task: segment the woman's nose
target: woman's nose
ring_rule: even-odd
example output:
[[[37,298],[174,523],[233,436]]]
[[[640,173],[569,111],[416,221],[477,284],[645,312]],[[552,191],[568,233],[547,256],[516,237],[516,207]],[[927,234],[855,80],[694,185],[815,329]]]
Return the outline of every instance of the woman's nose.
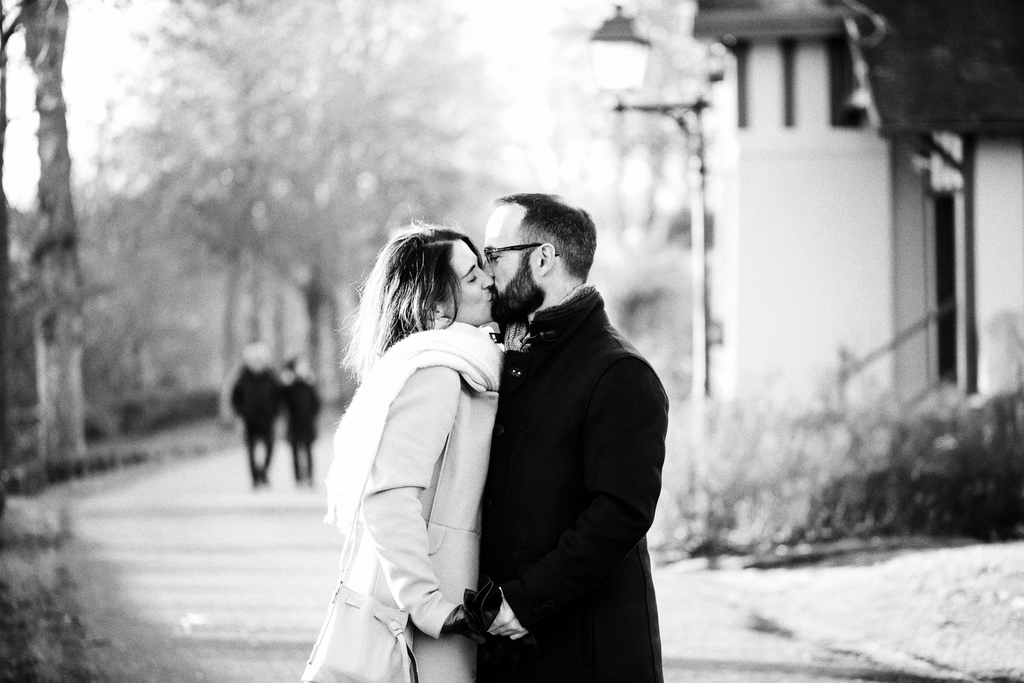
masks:
[[[490,289],[493,285],[494,282],[493,277],[486,269],[483,274],[483,278],[481,280],[482,287],[485,289]]]

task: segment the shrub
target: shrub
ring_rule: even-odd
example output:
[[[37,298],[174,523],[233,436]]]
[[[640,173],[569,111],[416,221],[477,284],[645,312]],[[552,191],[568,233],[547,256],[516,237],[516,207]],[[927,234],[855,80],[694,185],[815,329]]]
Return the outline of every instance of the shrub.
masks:
[[[983,401],[963,398],[953,390],[938,392],[929,401],[914,409],[901,408],[892,401],[879,400],[862,407],[841,409],[824,405],[814,409],[789,410],[767,400],[708,405],[702,438],[693,438],[689,405],[676,409],[669,439],[670,458],[665,471],[665,489],[660,517],[665,544],[691,554],[763,551],[776,544],[864,536],[917,534],[998,538],[1013,535],[1024,518],[1024,393],[1001,395]]]
[[[159,391],[137,392],[103,404],[91,404],[87,416],[87,429],[89,437],[100,438],[117,434],[138,434],[195,420],[216,417],[218,413],[219,391],[215,388],[186,391]]]
[[[807,528],[811,532],[845,535],[858,533],[952,535],[985,539],[1011,537],[1024,519],[1024,393],[998,395],[983,401],[964,400],[952,392],[938,395],[921,408],[896,420],[890,427],[890,441],[885,461],[867,471],[851,472],[834,478],[814,500]]]

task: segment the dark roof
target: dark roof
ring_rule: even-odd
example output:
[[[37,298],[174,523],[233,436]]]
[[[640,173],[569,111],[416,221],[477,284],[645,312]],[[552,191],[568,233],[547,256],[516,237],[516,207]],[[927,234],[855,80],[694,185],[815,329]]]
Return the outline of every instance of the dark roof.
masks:
[[[884,38],[875,48],[865,47],[864,54],[869,66],[870,82],[885,132],[944,130],[959,132],[1024,132],[1024,0],[863,0],[867,5],[885,18],[888,29]],[[863,32],[871,31],[866,23]]]
[[[802,38],[840,36],[844,34],[842,19],[845,10],[837,6],[837,0],[698,0],[698,12],[695,19],[694,32],[696,36],[718,40],[724,38],[738,39],[757,38]]]
[[[878,46],[863,48],[874,98],[885,132],[910,132],[940,130],[960,132],[1024,132],[1024,0],[860,0],[884,18],[888,29]],[[840,0],[699,0],[694,32],[701,38],[815,38],[844,35],[843,17],[859,16]],[[860,17],[858,24],[865,37],[873,30],[870,22]]]

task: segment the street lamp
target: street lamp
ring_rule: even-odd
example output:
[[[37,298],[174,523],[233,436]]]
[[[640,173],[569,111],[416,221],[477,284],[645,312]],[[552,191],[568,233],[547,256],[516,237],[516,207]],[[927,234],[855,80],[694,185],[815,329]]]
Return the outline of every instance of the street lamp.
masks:
[[[622,6],[616,6],[616,14],[606,21],[593,35],[590,42],[590,52],[595,81],[601,90],[613,92],[632,91],[638,90],[643,84],[651,47],[650,41],[640,36],[635,29],[633,18],[623,14]]]
[[[664,115],[673,119],[693,148],[696,165],[691,163],[691,171],[688,175],[691,187],[691,248],[693,268],[693,398],[700,399],[711,395],[710,356],[711,337],[708,333],[711,321],[707,253],[709,243],[706,216],[707,194],[707,175],[705,159],[705,141],[703,113],[710,104],[702,91],[694,101],[685,103],[629,104],[622,99],[624,93],[639,90],[643,85],[651,44],[636,31],[633,18],[625,15],[621,6],[616,6],[615,15],[603,23],[590,39],[590,53],[595,80],[599,88],[618,96],[615,112],[636,111]],[[720,76],[712,76],[711,80],[720,80]]]

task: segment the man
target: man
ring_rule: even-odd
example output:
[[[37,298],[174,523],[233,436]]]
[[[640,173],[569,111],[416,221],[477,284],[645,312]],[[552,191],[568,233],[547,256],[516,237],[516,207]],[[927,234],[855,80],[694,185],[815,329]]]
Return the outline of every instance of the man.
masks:
[[[494,319],[503,326],[506,355],[484,501],[481,571],[499,586],[504,600],[480,654],[479,681],[663,681],[657,610],[645,535],[652,523],[660,491],[668,408],[667,397],[653,369],[609,323],[600,294],[586,282],[596,246],[596,229],[588,213],[551,194],[519,194],[499,199],[486,228],[485,251],[495,282]],[[526,633],[534,637],[540,655],[523,655],[514,671],[493,662],[517,663],[507,654]]]
[[[243,349],[243,368],[232,390],[231,399],[232,406],[244,423],[244,437],[248,454],[253,488],[269,485],[268,474],[274,447],[274,423],[277,415],[281,393],[280,383],[270,365],[270,353],[266,346],[260,343],[252,343]],[[265,455],[262,464],[257,461],[256,450],[258,442],[263,444]]]

